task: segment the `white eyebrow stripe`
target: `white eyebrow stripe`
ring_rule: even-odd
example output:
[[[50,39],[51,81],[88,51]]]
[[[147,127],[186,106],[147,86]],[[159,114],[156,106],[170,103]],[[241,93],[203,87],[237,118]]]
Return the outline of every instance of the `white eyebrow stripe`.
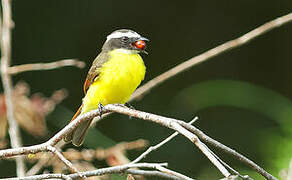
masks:
[[[141,37],[138,33],[130,32],[122,33],[124,32],[115,32],[107,36],[107,41],[110,39],[116,38],[120,38],[124,36],[131,38],[136,37]]]

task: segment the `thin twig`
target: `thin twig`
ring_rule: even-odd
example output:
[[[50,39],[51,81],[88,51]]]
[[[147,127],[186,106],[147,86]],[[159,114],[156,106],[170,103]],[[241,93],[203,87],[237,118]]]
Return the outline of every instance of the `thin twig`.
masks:
[[[76,59],[65,59],[63,60],[59,60],[54,62],[46,63],[25,64],[21,65],[17,65],[10,67],[9,66],[8,72],[13,75],[16,74],[28,71],[46,70],[50,70],[59,68],[67,66],[75,66],[79,68],[83,68],[85,67],[85,63]]]
[[[193,179],[191,178],[190,178],[184,175],[177,172],[173,171],[161,166],[158,166],[157,169],[162,172],[173,175],[180,178],[180,179],[191,180]]]
[[[79,172],[76,167],[74,167],[72,163],[63,156],[62,153],[57,150],[58,149],[52,146],[49,146],[47,147],[48,151],[49,151],[56,155],[59,159],[60,160],[71,170],[71,172],[77,173]]]
[[[44,166],[51,160],[46,154],[43,154],[39,159],[37,163],[26,172],[26,176],[31,176],[37,174],[43,167]]]
[[[198,136],[203,141],[217,148],[222,150],[227,153],[233,156],[250,167],[263,176],[269,180],[277,180],[277,178],[276,178],[267,172],[262,168],[254,162],[249,159],[243,155],[230,148],[219,142],[206,135],[205,133],[193,126],[187,125],[189,124],[182,121],[176,121],[184,127]]]
[[[10,65],[11,61],[11,30],[13,27],[13,22],[11,16],[11,1],[9,0],[2,0],[3,24],[2,23],[1,36],[1,55],[2,53],[1,62],[1,73],[2,81],[5,97],[5,101],[7,109],[7,117],[9,125],[9,134],[11,142],[11,147],[13,148],[17,148],[22,146],[22,144],[20,136],[19,128],[14,116],[14,109],[12,91],[12,83],[11,78],[8,72],[8,69]],[[16,166],[17,176],[20,177],[25,175],[25,165],[23,157],[20,157],[16,158]]]
[[[107,174],[122,173],[128,173],[140,175],[154,176],[163,177],[170,177],[170,179],[181,179],[183,178],[181,178],[174,175],[169,174],[161,172],[157,173],[157,171],[134,170],[130,169],[132,168],[144,168],[157,170],[163,167],[163,166],[167,166],[167,163],[139,163],[135,164],[128,164],[117,166],[105,168],[101,168],[96,170],[84,172],[80,174],[87,177],[95,176],[99,176]],[[75,174],[64,175],[60,174],[48,174],[38,175],[20,178],[9,178],[6,180],[36,180],[50,178],[58,178],[67,179],[69,178],[74,179],[79,178],[79,174],[75,173]],[[188,179],[183,179],[184,180],[190,180]]]
[[[235,174],[245,180],[254,180],[247,175],[241,175],[240,173],[230,166],[225,162],[221,159],[214,153],[207,147],[209,146],[204,146],[211,151],[214,157],[216,157],[221,163]]]
[[[160,167],[169,165],[166,163],[139,163],[135,164],[128,164],[117,166],[105,168],[101,168],[96,170],[84,172],[79,173],[87,177],[94,176],[98,176],[106,174],[121,173],[128,169],[133,168],[146,168],[158,170],[157,168]],[[72,179],[77,178],[80,176],[76,173],[69,175]]]
[[[48,154],[42,154],[42,156],[37,159],[39,159],[37,163],[26,172],[26,176],[31,176],[37,174],[43,167],[45,165],[50,161],[53,160],[46,155]],[[66,143],[63,141],[61,141],[54,146],[55,147],[58,149],[65,145]]]
[[[129,169],[125,171],[126,173],[131,174],[137,175],[148,176],[152,176],[166,179],[171,180],[181,180],[181,179],[175,176],[171,175],[158,171],[150,171],[152,170],[148,171],[144,170],[133,169]]]
[[[133,164],[138,162],[140,161],[153,151],[157,150],[159,148],[171,140],[179,134],[180,133],[176,132],[174,133],[159,143],[154,146],[149,147],[147,150],[134,160],[130,163],[134,163]],[[195,117],[193,120],[188,123],[189,124],[191,124],[195,122],[198,118],[199,117]]]
[[[227,51],[240,46],[269,31],[273,29],[281,26],[291,21],[292,21],[292,13],[288,14],[280,17],[268,22],[249,32],[233,40],[231,40],[220,45],[207,51],[184,62],[178,65],[163,73],[151,80],[146,83],[135,91],[130,100],[139,99],[149,91],[163,82],[180,73],[185,71],[193,66],[203,62],[211,58],[219,55]]]
[[[165,117],[149,113],[136,110],[128,108],[129,107],[120,108],[120,106],[109,104],[103,108],[109,111],[128,115],[132,117],[134,117],[154,122],[174,130],[178,132],[184,136],[197,146],[201,151],[217,168],[222,174],[226,177],[230,176],[230,174],[227,170],[212,154],[208,149],[206,149],[204,145],[197,136],[186,129],[184,128],[176,122],[178,120],[174,119]]]
[[[51,179],[57,179],[72,180],[72,178],[70,176],[62,174],[44,174],[40,175],[37,175],[24,177],[18,178],[10,178],[0,179],[1,180],[36,180]]]

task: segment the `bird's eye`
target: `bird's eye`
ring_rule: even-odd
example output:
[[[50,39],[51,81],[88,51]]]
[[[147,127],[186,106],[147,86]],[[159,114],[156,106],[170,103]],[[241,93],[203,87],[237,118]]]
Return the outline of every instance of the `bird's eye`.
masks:
[[[129,38],[125,36],[124,36],[121,38],[123,42],[129,41],[128,40]]]

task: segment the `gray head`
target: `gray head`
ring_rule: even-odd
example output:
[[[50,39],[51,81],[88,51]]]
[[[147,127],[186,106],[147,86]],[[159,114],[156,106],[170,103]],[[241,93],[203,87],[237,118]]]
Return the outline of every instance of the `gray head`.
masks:
[[[125,29],[121,29],[115,31],[109,35],[108,34],[107,39],[103,46],[103,51],[109,51],[117,49],[125,50],[125,52],[134,53],[145,52],[146,45],[145,41],[149,41],[148,39],[143,37],[137,33],[131,30]]]

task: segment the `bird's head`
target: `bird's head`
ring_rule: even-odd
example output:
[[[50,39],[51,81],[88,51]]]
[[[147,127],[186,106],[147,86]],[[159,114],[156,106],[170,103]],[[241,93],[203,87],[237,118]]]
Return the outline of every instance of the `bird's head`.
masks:
[[[145,52],[146,46],[146,42],[144,41],[149,41],[147,38],[143,37],[137,33],[131,30],[125,29],[121,29],[115,31],[109,35],[108,34],[107,39],[103,46],[103,50],[107,51],[116,50],[118,49],[126,53],[130,53],[129,54],[142,52],[147,54],[146,50]]]

